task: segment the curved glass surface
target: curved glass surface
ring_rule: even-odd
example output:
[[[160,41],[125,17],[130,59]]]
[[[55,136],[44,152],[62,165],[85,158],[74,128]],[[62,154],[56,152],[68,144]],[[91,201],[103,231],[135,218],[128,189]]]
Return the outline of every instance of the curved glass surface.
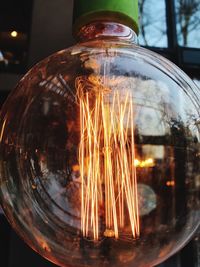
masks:
[[[0,197],[5,214],[16,231],[32,248],[49,260],[61,266],[122,266],[143,267],[158,264],[176,252],[189,240],[199,223],[199,158],[200,154],[199,105],[195,84],[176,66],[154,53],[134,45],[120,41],[116,42],[103,40],[99,40],[78,45],[50,56],[31,69],[20,82],[6,102],[1,112],[0,153]]]

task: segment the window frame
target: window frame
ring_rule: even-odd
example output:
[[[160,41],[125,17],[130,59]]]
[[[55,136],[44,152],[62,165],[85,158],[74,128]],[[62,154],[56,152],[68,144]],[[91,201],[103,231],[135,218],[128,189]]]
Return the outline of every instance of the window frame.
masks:
[[[175,0],[165,0],[166,10],[166,19],[168,46],[167,48],[163,48],[147,46],[143,46],[153,51],[158,53],[172,61],[187,73],[189,76],[194,77],[200,77],[199,68],[200,70],[200,48],[193,48],[181,46],[178,44],[176,18],[175,4]]]

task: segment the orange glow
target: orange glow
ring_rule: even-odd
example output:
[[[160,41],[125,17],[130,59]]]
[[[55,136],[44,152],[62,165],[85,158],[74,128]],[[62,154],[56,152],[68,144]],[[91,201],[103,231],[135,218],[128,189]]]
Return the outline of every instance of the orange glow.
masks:
[[[0,143],[2,140],[3,136],[6,122],[6,118],[3,122],[3,123],[0,134]]]
[[[43,247],[41,248],[47,252],[51,252],[51,249],[48,244],[47,241],[40,237],[36,237],[36,239],[40,247]]]
[[[145,168],[150,167],[154,167],[155,165],[154,160],[151,158],[141,161],[137,159],[134,160],[134,166],[136,167]]]
[[[103,212],[105,219],[105,223],[104,236],[119,238],[120,232],[125,225],[129,221],[133,238],[138,237],[140,233],[138,203],[137,186],[136,168],[134,164],[135,160],[134,127],[134,118],[132,98],[131,92],[127,90],[122,93],[116,90],[113,94],[103,86],[96,88],[89,88],[89,90],[85,90],[85,84],[81,78],[77,79],[78,99],[80,107],[80,125],[81,139],[79,149],[79,160],[81,180],[82,187],[81,192],[81,228],[84,237],[93,236],[94,240],[99,240],[99,225]],[[129,212],[125,219],[125,210]]]
[[[72,165],[72,170],[75,172],[80,170],[80,169],[79,165],[74,165],[73,167]]]
[[[168,181],[167,180],[166,185],[170,187],[171,185],[171,187],[175,186],[175,181]]]

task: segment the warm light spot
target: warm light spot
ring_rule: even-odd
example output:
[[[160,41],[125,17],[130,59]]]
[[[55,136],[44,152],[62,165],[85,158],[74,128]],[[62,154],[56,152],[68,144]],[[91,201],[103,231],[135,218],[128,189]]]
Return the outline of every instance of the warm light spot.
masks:
[[[104,236],[107,237],[115,237],[115,234],[113,230],[106,229],[104,233]]]
[[[9,34],[14,38],[16,38],[18,36],[18,32],[17,31],[13,31]]]
[[[153,159],[151,158],[149,158],[145,160],[141,160],[141,161],[137,159],[134,160],[134,166],[137,167],[141,168],[154,167],[155,164]]]
[[[47,243],[45,242],[42,243],[42,248],[47,252],[51,252],[51,250]]]
[[[72,168],[73,171],[76,172],[80,170],[80,166],[78,165],[73,165]]]
[[[44,241],[44,239],[40,237],[36,237],[36,239],[40,247],[45,251],[50,253],[51,251],[51,249],[46,241],[45,239]]]
[[[168,181],[167,180],[166,185],[170,187],[171,185],[171,187],[175,186],[175,181]]]
[[[137,159],[135,159],[134,162],[134,166],[137,167],[140,165],[140,161]]]
[[[137,161],[135,156],[134,123],[134,113],[133,96],[129,90],[124,90],[123,94],[117,90],[112,93],[108,87],[101,83],[99,76],[92,76],[89,81],[94,85],[90,87],[87,80],[83,78],[77,78],[76,84],[77,88],[77,97],[79,102],[80,112],[80,132],[79,161],[81,181],[81,227],[84,238],[92,236],[94,240],[98,240],[100,235],[100,222],[102,219],[102,211],[105,216],[105,228],[103,234],[104,236],[119,239],[121,230],[129,223],[131,232],[133,238],[137,238],[140,234],[139,215],[137,185],[136,168]],[[95,81],[91,81],[92,77]]]
[[[145,163],[149,165],[152,165],[154,162],[152,158],[150,158],[146,160]]]
[[[32,188],[33,190],[37,189],[37,186],[33,184],[32,183]]]

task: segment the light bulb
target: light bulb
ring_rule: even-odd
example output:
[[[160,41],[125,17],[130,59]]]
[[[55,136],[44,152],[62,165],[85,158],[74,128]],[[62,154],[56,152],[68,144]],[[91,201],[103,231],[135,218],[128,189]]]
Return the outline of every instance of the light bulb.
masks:
[[[18,36],[18,32],[17,31],[13,31],[10,33],[11,37],[16,38]]]
[[[149,267],[161,262],[179,250],[189,240],[199,224],[199,157],[200,153],[199,110],[199,93],[193,82],[176,66],[160,56],[136,45],[125,38],[128,28],[120,24],[100,21],[93,23],[79,32],[80,36],[87,36],[87,42],[82,42],[68,49],[56,53],[37,64],[25,75],[6,102],[1,112],[0,153],[1,174],[0,181],[0,196],[5,214],[16,231],[33,249],[49,260],[61,266],[72,266]],[[90,40],[91,30],[95,37]]]

